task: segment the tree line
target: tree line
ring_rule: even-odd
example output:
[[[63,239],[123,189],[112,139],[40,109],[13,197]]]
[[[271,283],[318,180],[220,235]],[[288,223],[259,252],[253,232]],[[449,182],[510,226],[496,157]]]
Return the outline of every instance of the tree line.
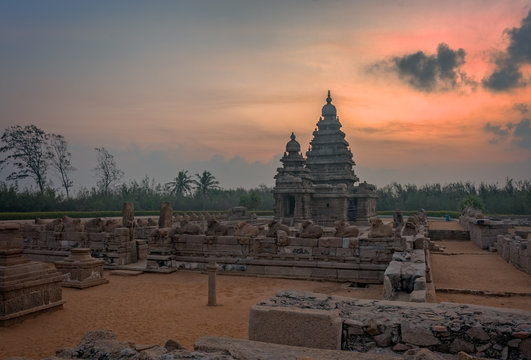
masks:
[[[172,180],[162,185],[147,177],[139,181],[131,180],[127,183],[119,183],[125,174],[119,167],[113,155],[103,147],[94,148],[97,154],[97,165],[93,170],[96,180],[96,186],[89,189],[83,188],[72,194],[73,182],[71,175],[76,169],[72,165],[68,144],[62,135],[49,134],[33,125],[23,126],[13,126],[5,130],[1,137],[0,166],[10,165],[11,172],[6,179],[9,183],[0,181],[0,211],[77,211],[120,210],[124,201],[132,201],[138,210],[156,210],[161,201],[171,201],[175,210],[225,210],[233,206],[239,205],[258,210],[272,210],[274,202],[271,189],[264,185],[248,190],[241,188],[224,190],[214,175],[207,170],[192,175],[186,170],[180,170]],[[508,177],[503,185],[482,183],[478,186],[470,182],[456,182],[445,185],[431,184],[420,186],[409,184],[404,185],[394,182],[377,190],[378,197],[377,210],[414,210],[420,208],[428,210],[460,210],[468,204],[489,213],[518,214],[531,214],[531,184],[530,180],[516,181]],[[20,188],[17,180],[31,178],[37,186],[37,191]],[[60,187],[56,188],[48,179],[49,172],[54,172],[60,180]]]
[[[186,170],[179,171],[174,179],[162,185],[147,177],[138,182],[132,179],[129,183],[119,183],[125,174],[119,167],[113,155],[103,147],[96,147],[97,165],[93,170],[96,180],[96,186],[89,189],[83,188],[72,196],[73,181],[71,175],[76,169],[72,166],[71,155],[68,149],[68,144],[62,135],[49,134],[33,125],[23,126],[18,125],[7,128],[0,139],[2,141],[0,166],[12,170],[6,179],[12,183],[0,182],[0,211],[41,211],[64,210],[77,211],[100,210],[120,210],[124,201],[132,201],[139,210],[156,210],[161,201],[172,201],[175,210],[223,210],[236,205],[242,205],[252,209],[271,209],[273,205],[271,189],[263,185],[255,189],[247,190],[240,188],[233,190],[222,189],[219,182],[212,173],[206,170],[193,176]],[[38,191],[20,189],[18,181],[27,178],[32,179],[37,186]],[[56,172],[62,185],[58,188],[54,187],[48,176],[50,172]]]
[[[412,184],[402,185],[394,182],[377,190],[378,198],[378,210],[414,210],[420,208],[427,210],[462,210],[465,206],[470,205],[489,213],[498,214],[531,214],[531,181],[527,180],[516,181],[508,177],[504,184],[489,184],[482,182],[477,186],[470,182],[454,182],[446,185],[432,184],[417,186]]]

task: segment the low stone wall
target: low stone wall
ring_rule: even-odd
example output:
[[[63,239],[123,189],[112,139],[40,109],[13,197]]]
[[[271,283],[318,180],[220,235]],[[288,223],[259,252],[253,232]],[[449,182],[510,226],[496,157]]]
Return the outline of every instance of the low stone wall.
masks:
[[[204,270],[208,262],[214,261],[218,264],[220,272],[234,272],[251,275],[273,277],[328,280],[333,281],[348,281],[364,283],[382,283],[385,269],[390,261],[396,245],[394,238],[369,238],[365,237],[353,238],[324,237],[313,239],[290,236],[280,240],[264,236],[248,237],[234,236],[174,235],[171,241],[174,247],[173,256],[165,255],[148,256],[148,260],[153,259],[159,262],[160,268],[171,267],[192,270]],[[159,243],[165,242],[159,239]]]
[[[525,272],[531,275],[531,239],[524,239],[516,235],[497,235],[496,249],[499,255],[507,262],[513,265],[520,270]]]
[[[51,262],[61,261],[70,255],[70,248],[90,248],[92,256],[104,260],[106,266],[113,266],[124,265],[136,262],[140,259],[139,256],[147,257],[147,249],[146,240],[135,240],[131,235],[132,229],[121,227],[93,229],[88,228],[81,231],[57,231],[49,230],[50,226],[42,224],[24,224],[21,228],[21,232],[24,239],[24,254],[32,259],[40,261]]]
[[[479,247],[482,249],[488,249],[496,244],[498,235],[508,233],[511,226],[511,224],[506,222],[494,221],[487,219],[474,219],[468,222],[468,227],[469,231],[471,240]]]
[[[424,347],[436,352],[456,354],[461,351],[481,357],[512,359],[523,359],[531,357],[531,313],[526,311],[460,304],[442,303],[438,304],[422,303],[410,303],[391,301],[363,300],[341,297],[329,297],[323,294],[283,290],[270,299],[258,303],[259,310],[263,312],[268,308],[276,310],[276,325],[268,324],[267,331],[272,333],[279,332],[286,326],[293,326],[296,332],[296,325],[287,325],[294,309],[310,309],[330,312],[331,317],[338,316],[342,322],[341,349],[363,352],[383,348],[399,353],[418,347]],[[262,318],[250,316],[250,329],[261,326],[254,321]],[[269,335],[264,335],[264,341],[270,339]],[[263,340],[253,335],[254,340]],[[287,316],[281,317],[284,310]],[[301,331],[307,330],[303,326]]]

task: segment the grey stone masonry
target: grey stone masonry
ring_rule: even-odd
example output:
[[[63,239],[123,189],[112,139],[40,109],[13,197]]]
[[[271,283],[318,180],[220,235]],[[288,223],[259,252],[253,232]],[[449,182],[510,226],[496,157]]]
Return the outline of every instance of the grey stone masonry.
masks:
[[[7,326],[20,321],[30,315],[50,310],[61,309],[63,305],[61,284],[62,274],[57,271],[54,265],[30,260],[30,259],[22,255],[22,241],[19,224],[9,223],[2,223],[0,227],[0,326]]]
[[[499,255],[507,262],[513,265],[520,270],[525,272],[531,275],[531,238],[523,238],[517,235],[498,235],[496,245],[496,249]]]
[[[389,301],[365,300],[288,290],[281,290],[274,297],[258,303],[259,307],[275,309],[279,312],[297,309],[310,309],[329,312],[337,315],[343,320],[341,349],[365,352],[379,348],[394,349],[401,351],[416,347],[426,347],[433,351],[444,353],[456,354],[461,351],[480,357],[515,359],[531,359],[531,312],[519,310],[460,304],[442,303],[438,304]]]

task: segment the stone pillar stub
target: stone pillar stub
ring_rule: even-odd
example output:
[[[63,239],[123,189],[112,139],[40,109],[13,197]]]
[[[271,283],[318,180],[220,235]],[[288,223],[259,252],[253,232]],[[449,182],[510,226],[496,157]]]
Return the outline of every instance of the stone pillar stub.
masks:
[[[217,265],[215,262],[211,262],[207,265],[208,277],[208,306],[213,306],[217,305],[216,300],[216,279]]]
[[[130,228],[134,226],[134,204],[131,202],[125,202],[123,203],[122,214],[122,221],[123,227],[125,227]]]
[[[158,226],[159,224],[159,228],[168,228],[172,226],[172,223],[173,211],[171,202],[161,202],[159,205],[159,210],[160,212]]]

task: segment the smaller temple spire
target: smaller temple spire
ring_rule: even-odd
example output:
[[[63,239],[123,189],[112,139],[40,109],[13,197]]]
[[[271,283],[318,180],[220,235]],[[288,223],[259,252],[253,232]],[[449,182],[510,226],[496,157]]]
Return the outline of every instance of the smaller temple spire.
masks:
[[[330,90],[328,90],[328,96],[326,100],[327,103],[330,104],[332,100],[330,92]]]
[[[295,140],[296,137],[293,131],[290,137],[292,139],[290,140]]]

